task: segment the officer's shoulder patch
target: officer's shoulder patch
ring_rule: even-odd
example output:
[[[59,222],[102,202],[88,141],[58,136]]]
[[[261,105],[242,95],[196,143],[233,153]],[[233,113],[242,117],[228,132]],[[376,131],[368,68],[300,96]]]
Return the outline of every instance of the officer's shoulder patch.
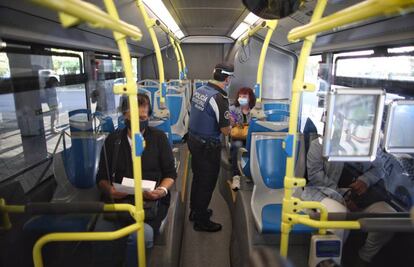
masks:
[[[227,120],[228,120],[230,116],[230,112],[228,111],[227,110],[224,114],[224,118]]]

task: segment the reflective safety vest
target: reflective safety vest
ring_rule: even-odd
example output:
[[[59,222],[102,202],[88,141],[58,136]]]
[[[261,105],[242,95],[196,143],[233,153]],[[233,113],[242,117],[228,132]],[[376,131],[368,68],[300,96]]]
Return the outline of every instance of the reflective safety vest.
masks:
[[[208,85],[204,85],[197,89],[194,93],[191,102],[190,120],[189,127],[189,132],[199,137],[209,139],[219,139],[221,134],[216,117],[216,115],[213,109],[209,103],[210,99],[219,93],[218,91]]]

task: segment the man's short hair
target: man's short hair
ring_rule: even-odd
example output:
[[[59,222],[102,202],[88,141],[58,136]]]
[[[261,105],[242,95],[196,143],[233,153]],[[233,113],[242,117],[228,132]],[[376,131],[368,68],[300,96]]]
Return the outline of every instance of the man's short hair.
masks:
[[[222,82],[225,81],[226,78],[230,76],[233,76],[234,70],[234,65],[230,63],[226,62],[224,62],[216,65],[214,69],[213,76],[214,80]]]
[[[148,105],[149,107],[149,114],[151,117],[152,110],[151,106],[150,99],[147,94],[142,93],[138,93],[137,95],[138,103],[139,106],[143,106]],[[119,110],[124,114],[128,111],[129,111],[129,104],[128,97],[125,95],[124,95],[121,97]]]

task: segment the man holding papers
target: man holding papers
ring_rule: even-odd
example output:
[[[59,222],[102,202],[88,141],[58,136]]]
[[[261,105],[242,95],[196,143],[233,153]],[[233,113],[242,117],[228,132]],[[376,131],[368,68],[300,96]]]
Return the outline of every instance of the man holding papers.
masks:
[[[144,190],[143,195],[145,201],[158,201],[156,215],[145,222],[153,228],[155,236],[157,235],[162,221],[167,214],[170,201],[169,190],[177,177],[172,150],[165,134],[159,130],[148,126],[148,122],[151,111],[150,101],[147,95],[143,94],[138,94],[139,113],[140,121],[140,130],[145,140],[145,149],[142,156],[142,175],[145,185],[152,184],[148,181],[155,181],[155,189]],[[122,190],[126,187],[131,187],[131,182],[129,179],[133,178],[133,171],[131,146],[132,144],[130,126],[131,124],[130,119],[129,106],[127,101],[123,101],[120,108],[125,118],[126,128],[109,135],[102,150],[100,159],[99,168],[96,181],[100,189],[111,199],[115,202],[126,202],[130,199],[133,204],[133,195],[128,194],[128,190]]]

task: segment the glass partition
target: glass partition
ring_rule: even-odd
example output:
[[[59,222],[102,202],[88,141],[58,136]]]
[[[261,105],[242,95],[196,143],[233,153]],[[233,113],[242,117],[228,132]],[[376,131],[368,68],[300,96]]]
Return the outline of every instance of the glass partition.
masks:
[[[385,136],[385,148],[387,152],[394,153],[413,153],[414,151],[414,100],[399,100],[393,102],[389,104],[388,109],[388,114],[386,123]]]
[[[385,93],[383,90],[369,89],[334,88],[328,95],[327,119],[324,137],[324,155],[330,161],[373,161],[376,155],[376,151],[378,146],[379,136],[384,105]]]

